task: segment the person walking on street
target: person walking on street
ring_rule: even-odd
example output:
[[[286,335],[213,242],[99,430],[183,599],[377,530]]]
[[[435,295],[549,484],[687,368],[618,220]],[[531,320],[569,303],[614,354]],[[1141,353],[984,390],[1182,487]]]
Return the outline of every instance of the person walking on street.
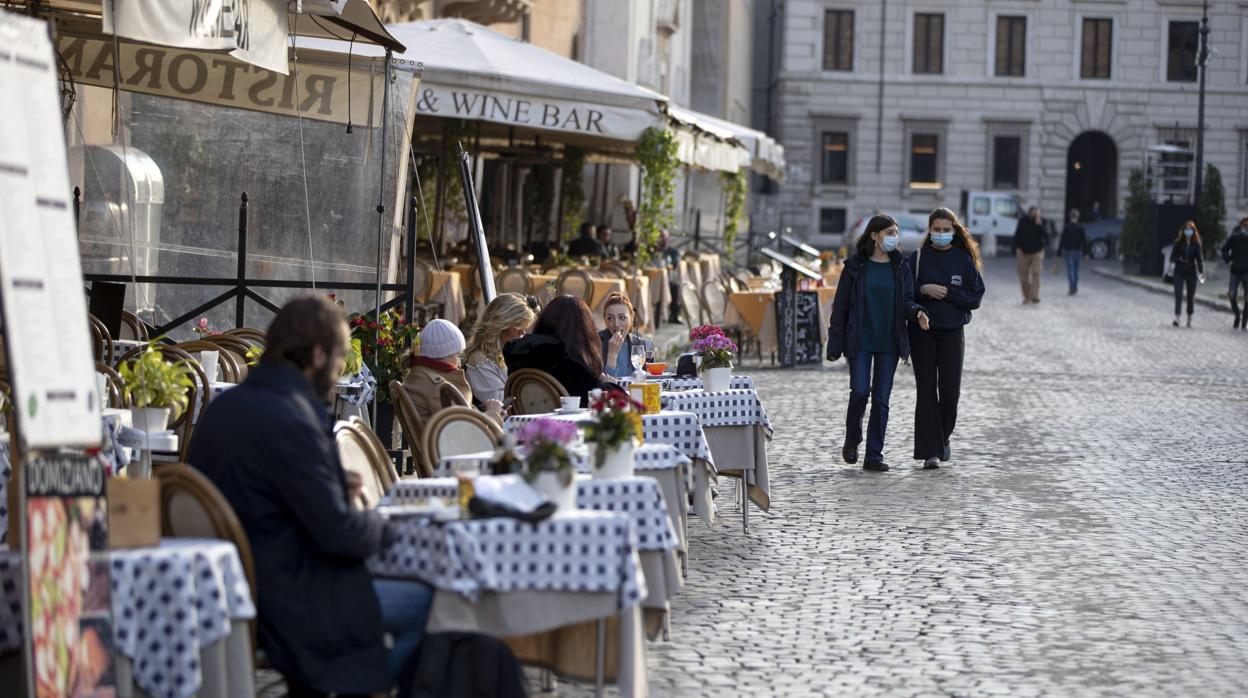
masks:
[[[847,260],[836,291],[828,334],[827,359],[834,362],[844,354],[850,369],[850,394],[842,456],[847,464],[857,463],[859,445],[862,441],[862,421],[869,399],[871,404],[864,470],[883,472],[889,469],[882,454],[887,426],[890,396],[897,362],[910,356],[909,342],[905,327],[907,318],[927,329],[929,317],[914,301],[912,278],[897,247],[900,238],[897,222],[888,215],[874,215],[856,243],[856,253]]]
[[[1203,259],[1201,239],[1194,221],[1188,220],[1177,235],[1171,251],[1169,261],[1174,267],[1173,273],[1174,295],[1174,327],[1179,326],[1183,297],[1184,287],[1186,287],[1186,303],[1187,317],[1186,326],[1191,328],[1194,305],[1194,300],[1197,281],[1204,283]]]
[[[980,307],[985,290],[982,274],[982,262],[978,246],[952,210],[939,208],[930,213],[927,235],[917,251],[907,259],[918,292],[916,299],[930,318],[930,327],[911,322],[908,330],[916,385],[916,399],[913,458],[924,462],[923,469],[937,469],[940,461],[948,461],[951,457],[950,438],[955,428],[965,347],[964,326],[971,321],[972,312]]]
[[[1027,216],[1019,220],[1014,234],[1013,245],[1018,262],[1018,270],[1024,305],[1039,303],[1040,276],[1043,266],[1044,254],[1048,241],[1048,234],[1040,210],[1036,207],[1030,207]]]
[[[1230,267],[1229,299],[1235,316],[1233,328],[1248,331],[1248,217],[1244,217],[1220,250],[1223,259]],[[1245,306],[1242,316],[1237,298],[1240,285],[1244,286],[1245,298]]]
[[[1080,262],[1083,256],[1086,243],[1086,233],[1084,227],[1078,223],[1079,213],[1077,209],[1072,209],[1069,213],[1068,220],[1062,231],[1059,243],[1059,252],[1064,259],[1069,285],[1068,295],[1076,295],[1078,287],[1078,277]]]

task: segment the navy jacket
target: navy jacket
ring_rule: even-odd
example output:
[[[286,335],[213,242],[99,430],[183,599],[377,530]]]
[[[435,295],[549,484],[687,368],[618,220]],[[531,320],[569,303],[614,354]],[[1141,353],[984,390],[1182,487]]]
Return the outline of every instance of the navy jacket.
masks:
[[[1231,233],[1221,249],[1221,254],[1224,261],[1230,264],[1231,274],[1236,275],[1248,274],[1248,231]]]
[[[1174,275],[1185,277],[1194,276],[1198,273],[1203,274],[1203,258],[1201,245],[1193,240],[1182,240],[1174,244],[1170,254],[1169,261],[1174,264]]]
[[[607,387],[601,383],[599,375],[592,373],[569,356],[562,341],[554,336],[542,334],[530,334],[506,344],[503,348],[503,355],[509,374],[523,368],[534,368],[550,374],[563,386],[570,396],[578,396],[584,399],[592,389]]]
[[[256,573],[259,641],[274,669],[322,692],[363,693],[387,690],[389,683],[381,613],[364,560],[381,549],[385,524],[377,513],[356,511],[348,504],[344,476],[333,437],[331,416],[294,363],[274,358],[253,369],[242,384],[214,398],[197,423],[188,460],[217,486],[235,511],[251,543]]]
[[[985,291],[984,281],[969,252],[957,246],[939,252],[925,243],[921,262],[917,251],[907,256],[906,262],[911,275],[917,274],[914,280],[916,302],[928,313],[931,329],[957,329],[971,322],[972,312],[980,307]],[[935,299],[922,295],[920,290],[924,284],[938,284],[946,287],[948,293],[944,299]]]
[[[598,332],[601,342],[601,349],[604,360],[604,372],[607,367],[613,367],[618,357],[608,355],[608,347],[612,335],[608,330],[604,329]],[[649,339],[630,332],[626,338],[627,345],[631,353],[633,347],[640,345],[644,347],[648,354],[654,352],[653,341]]]
[[[826,359],[834,361],[842,355],[851,360],[858,352],[865,305],[862,280],[868,259],[860,254],[855,254],[846,260],[836,289],[828,333]],[[895,251],[889,254],[894,276],[896,293],[894,303],[894,335],[901,359],[908,358],[910,353],[908,336],[905,325],[907,319],[914,320],[921,307],[915,303],[912,275],[899,252]]]

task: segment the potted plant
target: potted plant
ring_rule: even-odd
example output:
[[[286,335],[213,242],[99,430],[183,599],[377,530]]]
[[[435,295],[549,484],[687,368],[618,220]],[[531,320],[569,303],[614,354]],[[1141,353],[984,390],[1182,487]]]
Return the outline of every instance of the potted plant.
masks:
[[[567,448],[577,436],[577,426],[571,422],[548,419],[538,419],[523,425],[518,434],[518,441],[525,447],[526,455],[525,479],[534,489],[552,501],[560,511],[572,511],[576,509],[576,491],[574,469]]]
[[[634,449],[643,437],[642,419],[638,411],[642,406],[623,393],[611,389],[590,402],[595,419],[586,429],[586,439],[593,445],[594,457],[594,478],[613,478],[632,477]]]
[[[358,339],[362,362],[369,370],[376,381],[378,388],[376,393],[377,407],[376,431],[382,442],[390,447],[394,447],[394,415],[389,389],[390,380],[403,380],[407,356],[419,346],[419,327],[414,323],[406,323],[397,308],[381,312],[379,319],[372,313],[350,315],[349,322],[353,347]]]
[[[691,331],[691,337],[694,341],[691,350],[699,360],[699,369],[703,376],[704,389],[708,392],[728,391],[731,381],[732,358],[738,350],[737,345],[724,335],[720,327],[712,325],[703,325]]]
[[[189,366],[179,361],[167,362],[154,345],[150,344],[133,360],[121,364],[118,370],[122,379],[124,395],[131,405],[132,422],[135,428],[147,432],[164,432],[171,417],[176,420],[188,407],[188,391],[193,385]]]

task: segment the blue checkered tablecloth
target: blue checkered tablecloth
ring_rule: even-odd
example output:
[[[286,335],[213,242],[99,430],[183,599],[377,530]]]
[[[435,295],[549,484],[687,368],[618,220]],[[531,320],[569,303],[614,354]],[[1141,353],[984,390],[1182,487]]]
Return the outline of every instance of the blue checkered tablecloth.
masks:
[[[690,390],[700,390],[704,388],[703,382],[700,377],[673,377],[675,378],[650,379],[650,381],[659,383],[663,392],[676,392]],[[730,389],[743,389],[754,390],[755,386],[751,376],[745,375],[733,374],[730,379]],[[631,378],[623,378],[618,381],[626,387],[631,383]]]
[[[773,432],[766,410],[758,396],[757,391],[752,389],[731,389],[726,391],[708,392],[701,389],[694,389],[681,392],[663,393],[660,398],[663,409],[695,413],[704,427],[735,426],[761,426],[770,438]]]
[[[659,413],[643,415],[643,439],[645,444],[663,444],[670,445],[690,459],[701,459],[713,465],[714,461],[697,414],[689,412],[665,410]],[[587,422],[593,418],[588,411],[584,411],[567,415],[555,413],[532,415],[517,415],[506,418],[504,425],[508,432],[517,431],[525,423],[543,418],[577,422]]]

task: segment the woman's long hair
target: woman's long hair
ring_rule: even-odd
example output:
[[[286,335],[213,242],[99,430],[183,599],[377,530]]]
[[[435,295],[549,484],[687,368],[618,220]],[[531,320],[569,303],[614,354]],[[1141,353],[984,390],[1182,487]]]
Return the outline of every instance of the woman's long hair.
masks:
[[[636,314],[635,309],[630,299],[625,295],[619,292],[612,292],[607,296],[602,305],[604,321],[609,308],[613,305],[622,305],[627,308],[629,315],[629,323],[628,332],[632,333],[634,329]]]
[[[1203,248],[1199,231],[1194,221],[1192,220],[1188,220],[1180,227],[1173,244],[1177,244],[1184,241],[1183,229],[1190,226],[1194,230],[1193,239],[1197,244]]]
[[[953,242],[954,246],[960,247],[968,252],[972,258],[976,269],[982,271],[983,263],[978,245],[953,211],[943,206],[930,212],[928,220],[928,231],[922,244],[926,245],[930,239],[930,229],[933,222],[937,220],[946,220],[951,223],[955,233]]]
[[[501,293],[487,305],[486,309],[475,325],[464,355],[469,361],[477,351],[500,366],[504,365],[500,337],[503,332],[522,325],[526,330],[533,324],[535,315],[528,306],[525,298],[515,293]]]
[[[533,333],[554,336],[562,342],[568,356],[596,377],[603,373],[604,366],[601,350],[601,341],[597,334],[590,309],[582,299],[573,296],[564,295],[556,298],[547,304],[539,316]]]
[[[897,225],[897,221],[890,216],[883,214],[876,214],[870,218],[863,232],[856,242],[856,251],[861,255],[865,257],[869,257],[875,252],[876,242],[871,236],[875,232],[882,231]]]

